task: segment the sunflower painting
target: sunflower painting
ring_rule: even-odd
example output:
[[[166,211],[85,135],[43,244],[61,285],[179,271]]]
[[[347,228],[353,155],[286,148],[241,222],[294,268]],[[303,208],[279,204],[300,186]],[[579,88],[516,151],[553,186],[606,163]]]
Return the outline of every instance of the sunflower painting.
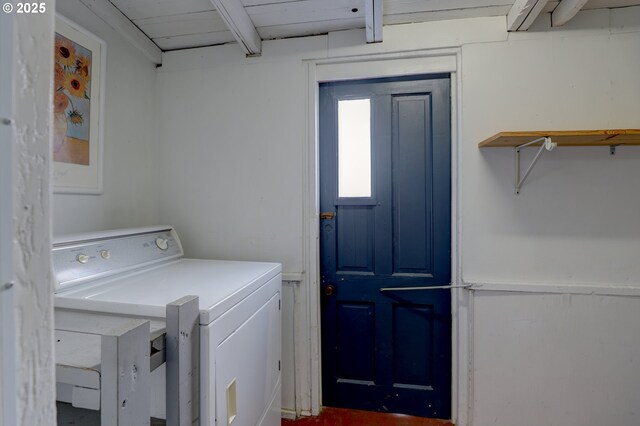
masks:
[[[53,85],[53,149],[54,171],[54,189],[58,192],[101,193],[101,155],[102,145],[100,128],[102,124],[102,96],[105,43],[79,26],[58,16],[56,20],[56,27],[54,43]]]
[[[79,44],[57,33],[55,34],[54,66],[54,161],[89,166],[90,148],[89,142],[90,126],[91,72],[92,52]]]

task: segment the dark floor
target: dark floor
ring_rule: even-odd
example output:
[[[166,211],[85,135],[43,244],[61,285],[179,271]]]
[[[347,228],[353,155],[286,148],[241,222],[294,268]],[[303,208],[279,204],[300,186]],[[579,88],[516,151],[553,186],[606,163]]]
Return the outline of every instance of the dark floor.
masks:
[[[57,412],[57,426],[100,426],[101,422],[100,415],[100,411],[83,409],[74,407],[69,404],[60,402],[56,402]],[[164,420],[151,418],[150,422],[150,426],[163,426],[167,424]]]
[[[380,413],[336,408],[324,407],[319,417],[308,417],[295,420],[282,420],[282,426],[389,426],[454,426],[449,421],[430,419],[399,414]]]
[[[379,413],[345,409],[324,407],[320,416],[316,417],[305,417],[294,421],[282,419],[282,426],[454,426],[449,421],[429,419],[398,414]],[[96,411],[75,408],[68,404],[57,402],[58,426],[100,426],[100,412]],[[151,426],[158,426],[165,425],[165,420],[151,419]]]

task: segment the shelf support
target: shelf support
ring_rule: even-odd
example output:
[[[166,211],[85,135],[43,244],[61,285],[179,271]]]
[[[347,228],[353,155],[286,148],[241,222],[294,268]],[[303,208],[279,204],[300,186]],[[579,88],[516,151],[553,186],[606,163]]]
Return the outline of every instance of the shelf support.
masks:
[[[552,142],[551,138],[547,137],[542,137],[515,147],[515,194],[520,194],[520,189],[527,178],[543,152],[546,150],[551,152],[557,145],[557,143]],[[543,142],[539,148],[533,160],[521,178],[520,167],[520,153],[521,149],[537,143],[539,142]]]

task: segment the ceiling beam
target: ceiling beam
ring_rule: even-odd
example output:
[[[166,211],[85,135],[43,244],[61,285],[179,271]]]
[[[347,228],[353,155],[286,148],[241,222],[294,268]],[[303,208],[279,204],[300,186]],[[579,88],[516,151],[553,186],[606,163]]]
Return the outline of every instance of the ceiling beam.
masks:
[[[588,0],[562,0],[555,9],[552,13],[551,23],[553,27],[562,26],[574,17],[582,8],[586,4]]]
[[[383,20],[383,0],[365,0],[365,10],[366,32],[366,39],[367,43],[373,43],[382,42]]]
[[[162,64],[162,52],[155,43],[151,40],[108,0],[79,0],[86,6],[111,27],[126,38],[132,45],[138,49],[149,59],[157,65]]]
[[[532,24],[539,15],[548,2],[548,0],[516,0],[509,12],[507,16],[507,27],[508,31],[526,31]]]
[[[241,1],[237,0],[211,0],[218,12],[237,41],[248,56],[261,56],[261,39],[251,19],[243,6]]]

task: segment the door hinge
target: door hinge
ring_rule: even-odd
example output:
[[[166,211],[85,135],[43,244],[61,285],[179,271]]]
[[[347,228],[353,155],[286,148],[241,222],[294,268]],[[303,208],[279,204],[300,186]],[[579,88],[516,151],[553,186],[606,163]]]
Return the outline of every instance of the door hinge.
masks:
[[[281,310],[281,301],[279,298],[279,310]]]
[[[323,220],[330,220],[335,218],[336,214],[335,212],[321,212],[320,215],[320,219]]]
[[[278,371],[281,371],[281,361],[279,361],[278,364]]]

